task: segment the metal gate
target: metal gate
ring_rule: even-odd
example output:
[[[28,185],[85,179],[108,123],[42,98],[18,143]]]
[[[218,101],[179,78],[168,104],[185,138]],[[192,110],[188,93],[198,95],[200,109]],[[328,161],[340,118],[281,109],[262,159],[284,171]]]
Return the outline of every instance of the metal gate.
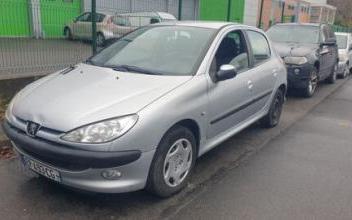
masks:
[[[178,8],[179,0],[97,0],[96,5],[97,3],[97,11],[112,14],[120,13],[141,12],[167,12],[174,15],[176,17],[178,17]],[[194,20],[198,18],[198,10],[199,0],[182,0],[182,20]],[[84,0],[84,11],[91,11],[91,0]]]

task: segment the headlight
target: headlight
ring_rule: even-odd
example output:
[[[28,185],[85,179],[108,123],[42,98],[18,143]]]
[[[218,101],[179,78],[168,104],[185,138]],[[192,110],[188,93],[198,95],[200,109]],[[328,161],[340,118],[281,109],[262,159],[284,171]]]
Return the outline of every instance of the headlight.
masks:
[[[138,115],[129,115],[121,117],[98,122],[93,124],[87,125],[69,132],[61,137],[61,139],[71,142],[80,143],[102,143],[111,141],[123,135],[134,126],[138,119]]]
[[[308,59],[305,57],[285,57],[284,60],[286,64],[289,64],[300,65],[304,64],[308,62]]]
[[[13,100],[15,99],[11,100],[11,101],[7,107],[6,111],[5,112],[5,119],[8,121],[10,121],[11,114],[13,105]]]

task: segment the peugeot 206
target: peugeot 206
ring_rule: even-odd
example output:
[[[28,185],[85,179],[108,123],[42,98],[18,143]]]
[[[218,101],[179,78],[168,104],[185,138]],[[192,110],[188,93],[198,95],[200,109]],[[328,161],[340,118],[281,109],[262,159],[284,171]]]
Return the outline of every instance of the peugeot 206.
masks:
[[[265,127],[275,127],[279,122],[287,87],[286,68],[263,31],[252,27],[230,23],[202,22],[178,22],[152,25],[135,30],[84,62],[45,77],[27,86],[15,96],[9,105],[3,126],[6,133],[11,140],[24,165],[35,172],[61,184],[87,191],[110,193],[119,193],[139,190],[144,188],[161,197],[171,196],[185,187],[194,167],[197,158],[227,139],[259,120]]]

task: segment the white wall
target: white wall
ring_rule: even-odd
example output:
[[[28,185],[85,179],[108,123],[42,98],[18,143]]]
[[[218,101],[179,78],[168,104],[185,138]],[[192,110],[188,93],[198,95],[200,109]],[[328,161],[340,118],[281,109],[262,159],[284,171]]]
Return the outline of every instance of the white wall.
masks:
[[[248,25],[255,26],[257,25],[257,21],[259,14],[258,8],[258,4],[260,4],[260,1],[258,0],[245,0],[244,14],[244,18],[243,20],[244,24]]]

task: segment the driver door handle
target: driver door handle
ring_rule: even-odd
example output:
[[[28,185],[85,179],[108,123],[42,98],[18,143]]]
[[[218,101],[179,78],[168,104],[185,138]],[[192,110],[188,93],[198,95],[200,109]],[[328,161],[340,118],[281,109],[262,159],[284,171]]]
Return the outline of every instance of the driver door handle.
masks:
[[[253,84],[251,80],[250,79],[247,83],[248,85],[248,89],[251,90],[253,89]]]

